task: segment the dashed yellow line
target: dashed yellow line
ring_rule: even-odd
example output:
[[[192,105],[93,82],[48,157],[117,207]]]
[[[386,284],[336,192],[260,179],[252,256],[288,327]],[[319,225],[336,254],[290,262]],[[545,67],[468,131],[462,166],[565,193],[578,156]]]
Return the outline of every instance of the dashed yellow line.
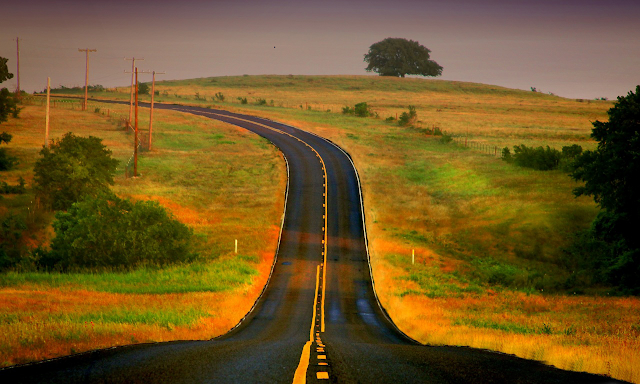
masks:
[[[319,325],[320,332],[325,332],[325,306],[326,284],[327,267],[328,225],[328,178],[324,161],[315,148],[299,138],[286,132],[282,131],[261,123],[233,116],[208,112],[204,114],[214,115],[246,122],[266,128],[277,133],[283,134],[295,139],[302,143],[313,151],[319,159],[322,166],[323,174],[323,195],[324,199],[323,204],[324,212],[323,216],[324,224],[322,229],[323,233],[322,241],[323,247],[322,256],[322,264],[317,266],[316,275],[316,282],[313,309],[313,314],[310,331],[310,337],[303,347],[299,364],[295,372],[293,382],[295,384],[302,384],[306,383],[306,375],[308,368],[311,354],[310,347],[314,340],[314,329]],[[316,342],[318,346],[316,353],[327,353],[323,350],[325,346],[320,339],[319,332],[316,332]],[[328,372],[316,372],[317,379],[329,379]],[[322,270],[322,293],[319,301],[318,296],[321,270]],[[317,304],[320,304],[320,324],[317,323]],[[326,360],[326,354],[322,355],[317,355],[318,360]],[[327,366],[327,362],[319,362],[318,365]]]

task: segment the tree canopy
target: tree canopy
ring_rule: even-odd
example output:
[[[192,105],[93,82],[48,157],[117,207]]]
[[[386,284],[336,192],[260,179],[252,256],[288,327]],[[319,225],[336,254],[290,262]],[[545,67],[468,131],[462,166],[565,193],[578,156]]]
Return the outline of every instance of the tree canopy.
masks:
[[[16,102],[11,94],[5,87],[0,90],[0,123],[7,121],[9,113],[11,113],[17,116],[18,111],[16,106]],[[0,57],[0,83],[1,83],[9,79],[13,78],[13,74],[9,72],[7,64],[8,59]]]
[[[626,286],[631,286],[640,291],[640,241],[638,219],[640,215],[640,86],[636,86],[636,93],[630,92],[624,97],[619,97],[615,106],[608,111],[609,122],[594,121],[591,137],[598,141],[597,150],[586,151],[576,159],[572,178],[585,182],[584,186],[576,188],[574,192],[577,196],[584,195],[593,196],[594,200],[603,210],[597,217],[592,226],[593,235],[598,239],[608,244],[611,252],[606,263],[610,279]]]
[[[373,44],[369,47],[369,51],[364,56],[364,61],[368,63],[366,70],[375,72],[383,76],[390,76],[403,77],[407,75],[437,76],[441,75],[443,68],[434,61],[430,59],[430,50],[415,41],[402,38],[387,38],[379,42]]]
[[[88,195],[94,196],[103,191],[108,191],[110,185],[114,184],[113,178],[118,162],[117,160],[111,158],[111,151],[104,146],[101,139],[91,136],[87,138],[76,136],[69,131],[62,139],[54,140],[49,148],[44,148],[40,151],[41,157],[36,162],[34,169],[34,181],[36,194],[44,205],[57,210],[65,210],[70,208],[73,203],[80,201],[83,196]]]
[[[71,270],[78,268],[104,269],[105,268],[130,269],[147,264],[159,266],[174,263],[192,261],[197,255],[191,251],[192,230],[178,221],[155,201],[140,201],[132,202],[126,199],[121,199],[110,193],[101,193],[96,197],[86,196],[83,200],[72,205],[67,212],[57,212],[53,225],[56,235],[51,244],[51,252],[43,257],[40,262],[44,267],[63,270]]]

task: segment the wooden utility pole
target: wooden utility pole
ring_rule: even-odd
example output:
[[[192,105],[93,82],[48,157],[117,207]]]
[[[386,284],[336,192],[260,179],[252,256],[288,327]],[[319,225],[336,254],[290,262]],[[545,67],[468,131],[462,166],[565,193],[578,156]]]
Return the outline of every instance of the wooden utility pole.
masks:
[[[134,177],[137,177],[137,168],[138,146],[138,71],[137,66],[134,70],[135,74],[135,124],[134,147]]]
[[[138,59],[134,57],[130,58],[124,58],[124,60],[132,60],[132,68],[131,73],[132,75],[131,82],[130,102],[129,119],[128,121],[130,127],[131,126],[132,118],[133,103],[134,93],[134,74],[135,64],[136,60],[144,60],[144,58]],[[136,86],[137,88],[137,83]]]
[[[20,52],[19,37],[16,38],[17,48],[17,81],[16,94],[20,99]]]
[[[44,144],[45,148],[48,148],[49,136],[49,124],[50,102],[50,77],[48,77],[47,80],[47,93],[46,106],[45,127],[45,137]]]
[[[87,49],[77,49],[81,52],[86,52],[86,62],[85,83],[85,87],[84,102],[82,110],[86,110],[87,106],[88,92],[88,85],[89,63],[89,53],[92,52],[97,52],[97,49],[91,49],[85,48]]]
[[[152,74],[152,82],[151,97],[150,112],[149,129],[148,146],[148,150],[150,151],[152,147],[152,138],[153,118],[154,105],[155,85],[155,77],[156,73],[159,74],[165,74],[165,72],[157,72],[153,71]]]

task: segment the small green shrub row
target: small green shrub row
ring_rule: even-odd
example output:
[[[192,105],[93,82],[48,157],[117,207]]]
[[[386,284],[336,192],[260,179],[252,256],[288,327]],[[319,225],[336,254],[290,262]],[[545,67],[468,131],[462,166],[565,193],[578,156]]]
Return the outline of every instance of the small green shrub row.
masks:
[[[353,108],[347,106],[343,107],[342,112],[344,114],[349,114],[354,115],[360,117],[372,117],[376,116],[376,115],[367,104],[366,102],[357,103]]]
[[[569,146],[564,146],[561,152],[548,146],[544,149],[542,146],[535,148],[521,144],[513,147],[514,151],[513,155],[508,147],[503,148],[501,159],[507,162],[515,164],[519,166],[539,170],[550,170],[561,169],[567,171],[571,171],[574,159],[582,153],[582,147],[576,144]]]

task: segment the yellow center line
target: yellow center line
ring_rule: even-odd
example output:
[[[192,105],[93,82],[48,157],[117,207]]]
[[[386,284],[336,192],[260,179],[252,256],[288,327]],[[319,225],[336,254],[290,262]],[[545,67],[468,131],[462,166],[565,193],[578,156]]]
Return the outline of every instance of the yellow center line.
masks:
[[[299,364],[296,370],[294,375],[293,384],[302,384],[306,383],[306,375],[309,364],[310,356],[310,346],[314,339],[314,328],[316,321],[316,302],[315,298],[317,297],[319,289],[319,285],[320,265],[318,265],[316,275],[315,294],[314,298],[313,313],[310,331],[310,336],[309,341],[306,342],[303,348]]]
[[[311,344],[314,340],[314,331],[316,324],[316,313],[317,309],[320,274],[322,268],[322,288],[320,304],[320,332],[325,332],[325,302],[326,286],[327,262],[328,224],[328,205],[327,201],[328,197],[328,178],[324,161],[316,149],[301,139],[291,134],[257,122],[237,117],[211,112],[205,112],[205,114],[220,116],[250,123],[266,128],[277,133],[283,134],[295,139],[310,148],[320,160],[322,166],[323,176],[323,191],[324,203],[323,201],[324,212],[323,241],[323,255],[322,264],[317,266],[316,281],[313,309],[313,314],[310,332],[310,339],[304,344],[299,364],[295,372],[293,384],[302,384],[306,383],[306,373],[309,365]],[[326,355],[319,355],[318,358],[326,359]],[[327,373],[318,373],[318,378],[326,378],[319,376]],[[320,341],[319,345],[324,346]]]
[[[328,218],[328,206],[327,202],[328,198],[328,180],[325,163],[319,153],[309,144],[297,137],[288,133],[257,122],[241,118],[212,112],[206,112],[206,114],[225,117],[242,121],[257,125],[281,134],[284,134],[295,139],[304,144],[312,150],[321,161],[323,173],[324,200],[323,204],[324,208],[323,247],[323,260],[322,265],[323,269],[322,280],[321,312],[320,321],[320,331],[325,333],[325,296],[326,292],[327,258],[328,228],[327,224]]]

